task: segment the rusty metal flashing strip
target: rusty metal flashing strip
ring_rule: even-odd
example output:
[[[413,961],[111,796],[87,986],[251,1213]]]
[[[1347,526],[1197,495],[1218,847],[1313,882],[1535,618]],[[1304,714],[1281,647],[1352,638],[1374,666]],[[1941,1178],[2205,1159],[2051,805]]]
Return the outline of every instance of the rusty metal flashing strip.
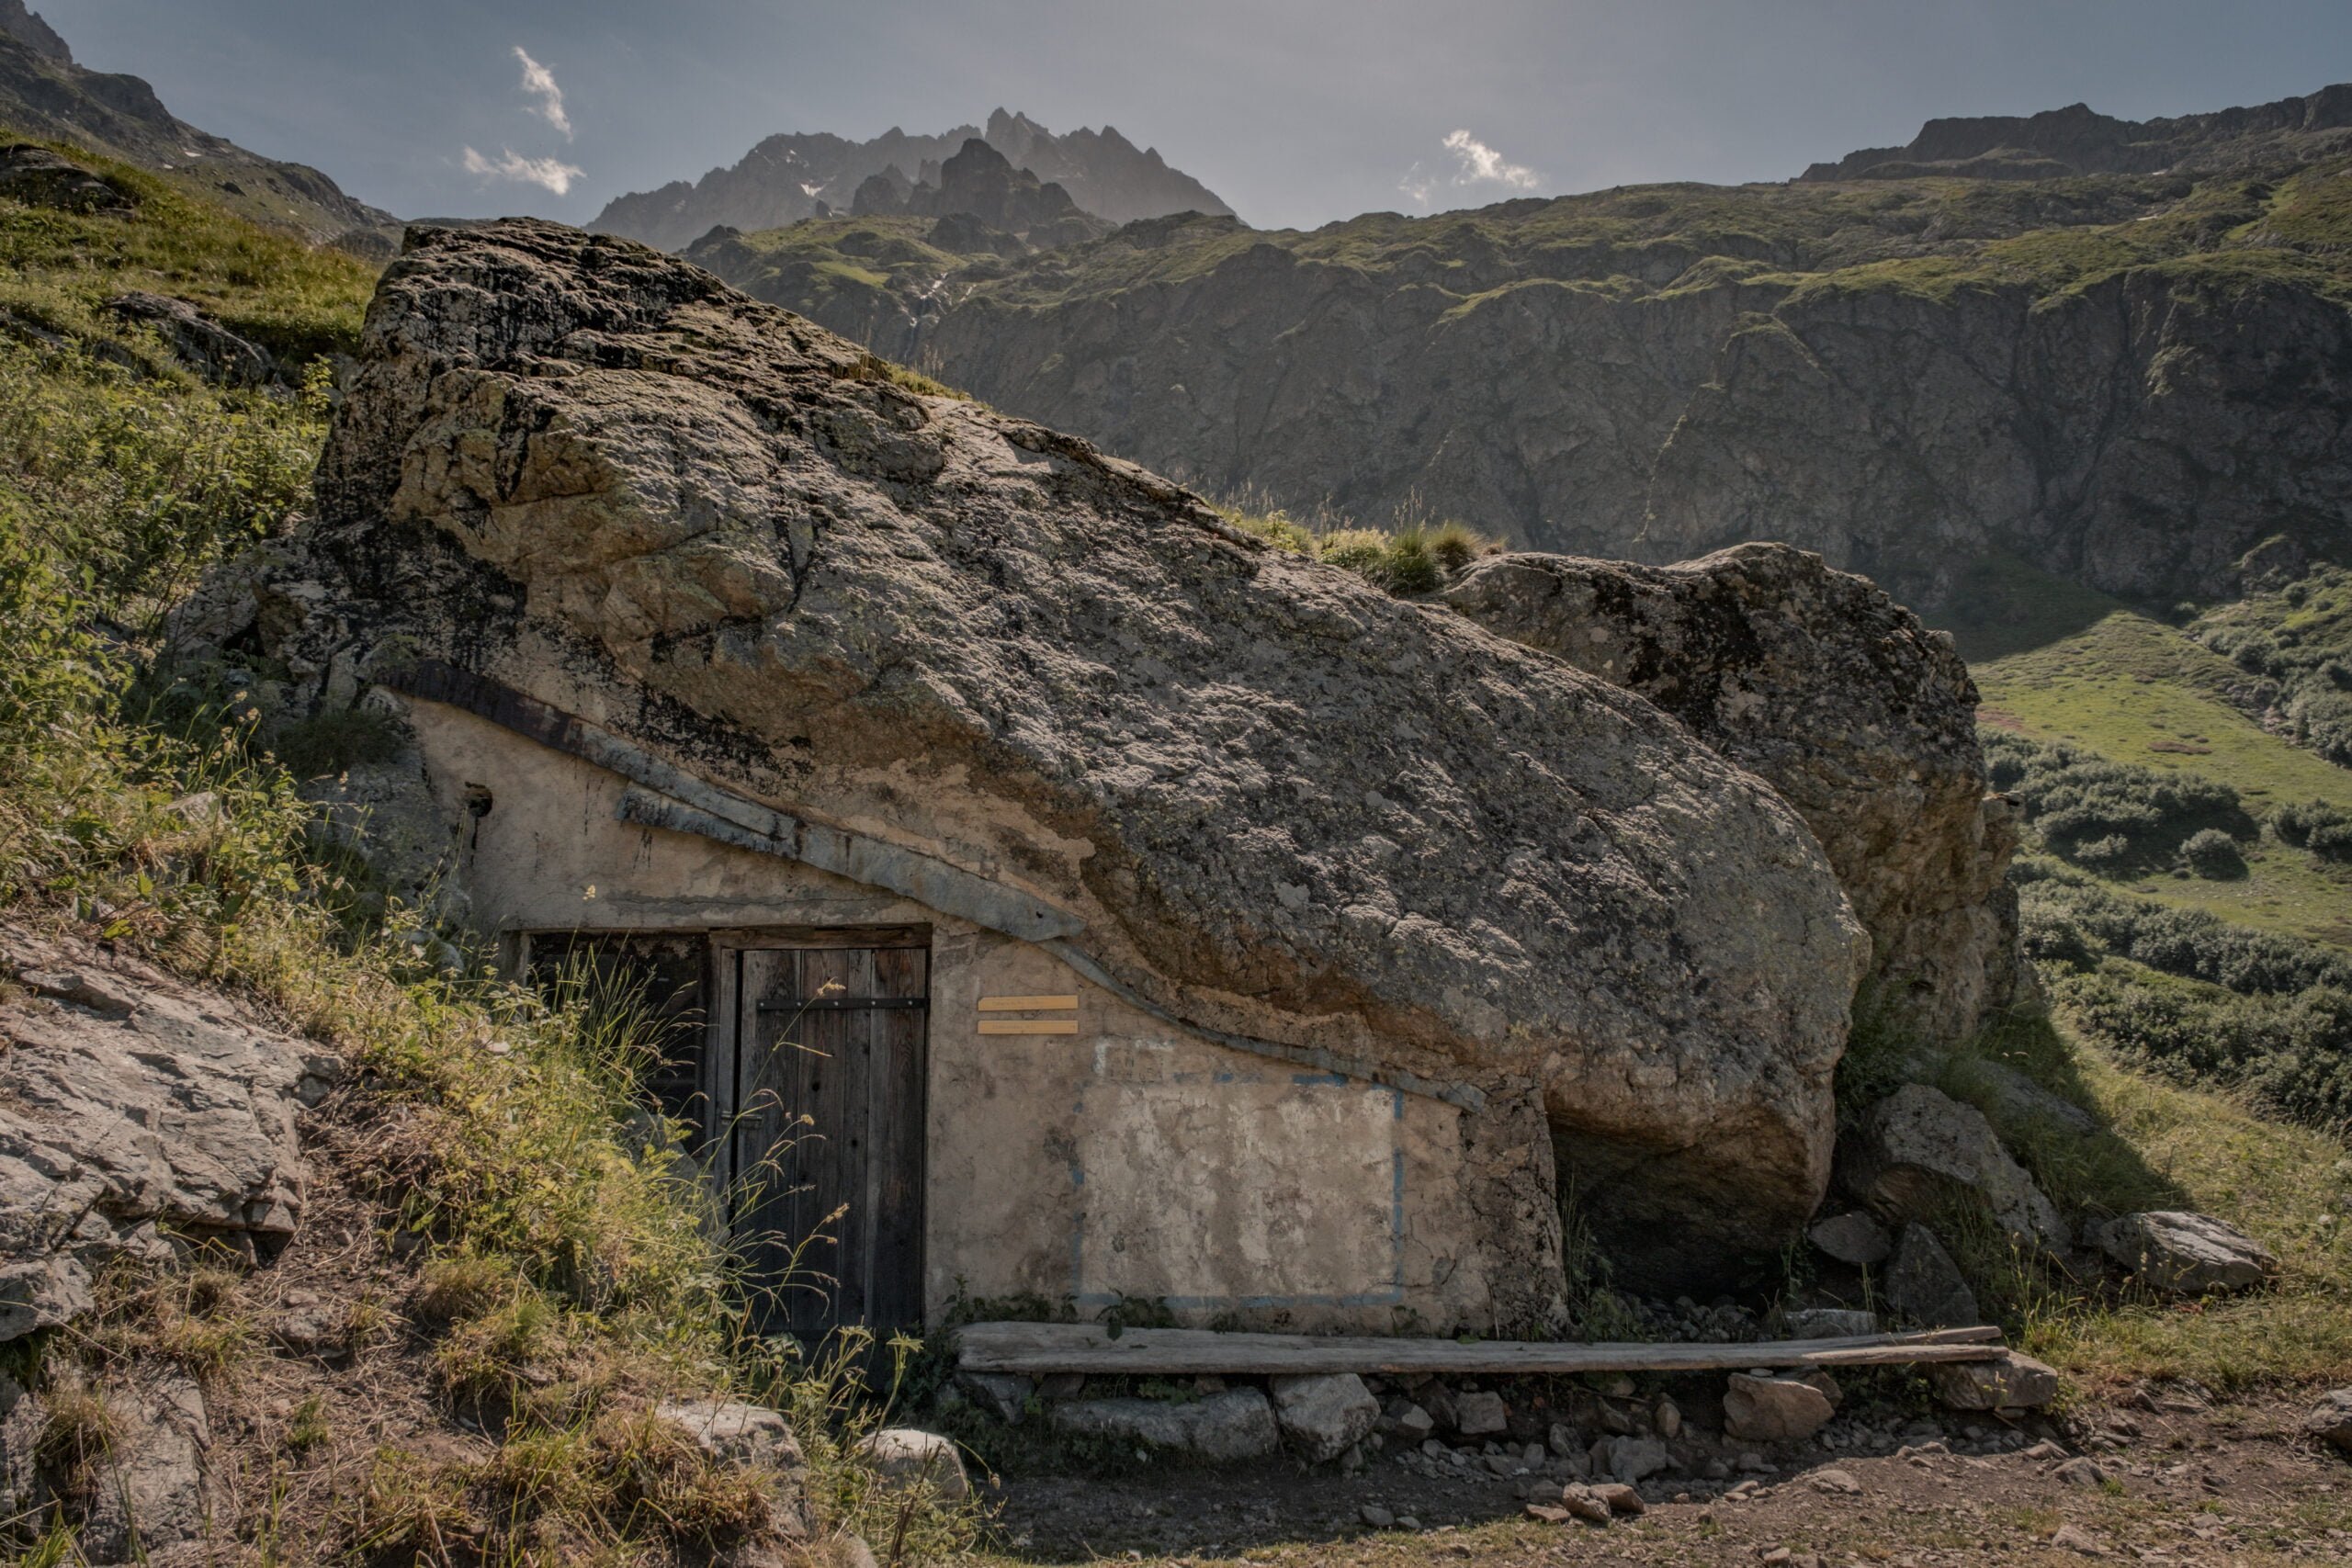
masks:
[[[619,820],[692,835],[800,863],[898,894],[1008,936],[1035,943],[1136,1010],[1234,1050],[1433,1099],[1476,1113],[1485,1109],[1485,1095],[1475,1085],[1438,1082],[1323,1050],[1256,1039],[1201,1025],[1168,1010],[1114,976],[1099,961],[1067,940],[1086,929],[1084,919],[1072,912],[921,852],[843,829],[807,822],[720,788],[578,716],[480,673],[428,658],[378,680],[401,695],[453,705],[495,726],[632,781],[614,811]]]

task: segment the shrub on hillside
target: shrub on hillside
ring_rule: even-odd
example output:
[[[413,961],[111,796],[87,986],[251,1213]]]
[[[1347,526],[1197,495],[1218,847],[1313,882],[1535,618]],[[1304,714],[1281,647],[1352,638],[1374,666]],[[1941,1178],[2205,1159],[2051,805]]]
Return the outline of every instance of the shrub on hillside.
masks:
[[[329,386],[321,365],[299,402],[257,392],[223,391],[147,378],[78,353],[0,342],[0,460],[28,535],[58,558],[74,562],[85,588],[112,617],[145,618],[156,604],[192,585],[196,573],[222,551],[278,528],[306,495],[324,420]]]
[[[2208,982],[2248,997],[2288,995],[2324,986],[2352,991],[2352,956],[2303,939],[2236,926],[2202,911],[2174,908],[2148,900],[2119,897],[2049,859],[2028,857],[2016,869],[2023,938],[2029,954],[2043,964],[2090,969],[2108,957],[2124,958],[2166,974]]]
[[[1401,511],[1390,529],[1361,526],[1343,515],[1327,513],[1306,522],[1254,498],[1221,507],[1221,514],[1235,526],[1285,551],[1352,571],[1394,595],[1409,596],[1435,592],[1464,572],[1477,557],[1496,547],[1493,543],[1459,522],[1426,523],[1419,513]]]
[[[2182,843],[2181,853],[2185,863],[2199,877],[2211,880],[2232,879],[2245,876],[2247,868],[2237,842],[2231,835],[2217,829],[2206,829],[2195,832]]]
[[[2303,848],[2323,860],[2352,861],[2352,813],[2319,800],[2306,804],[2283,806],[2274,810],[2268,820],[2273,832],[2285,843]]]
[[[2206,1080],[2238,1089],[2276,1115],[2332,1131],[2352,1125],[2352,991],[2330,985],[2288,997],[2235,995],[2221,988],[2158,975],[2128,964],[2111,963],[2093,972],[2057,978],[2052,995],[2082,1026],[2132,1062],[2177,1077]]]
[[[2352,765],[2352,569],[2322,564],[2278,591],[2255,593],[2243,601],[2216,609],[2199,620],[2190,632],[2209,648],[2266,679],[2263,687],[2243,699],[2290,739],[2337,763]]]
[[[2167,860],[2200,829],[2252,832],[2253,827],[2233,787],[2193,773],[2157,770],[2113,761],[2073,746],[2036,741],[1994,729],[1983,737],[1990,780],[1995,787],[2020,797],[2034,830],[2053,852],[2105,870]]]

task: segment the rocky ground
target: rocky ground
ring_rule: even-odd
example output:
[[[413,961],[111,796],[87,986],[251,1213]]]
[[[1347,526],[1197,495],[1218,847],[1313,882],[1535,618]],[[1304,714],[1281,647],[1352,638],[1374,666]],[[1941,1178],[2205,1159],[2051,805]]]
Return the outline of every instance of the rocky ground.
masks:
[[[1813,1444],[1734,1461],[1727,1476],[1660,1475],[1642,1483],[1645,1511],[1604,1526],[1530,1518],[1525,1495],[1538,1476],[1498,1473],[1487,1461],[1425,1463],[1392,1455],[1352,1475],[1279,1462],[1226,1469],[1144,1467],[1120,1477],[1035,1473],[998,1477],[1001,1511],[996,1550],[1012,1562],[1063,1562],[1098,1558],[1334,1565],[1470,1558],[1498,1562],[1890,1564],[2061,1563],[2094,1559],[2157,1564],[2343,1562],[2352,1558],[2352,1470],[2300,1435],[2306,1400],[2216,1403],[2177,1387],[2143,1386],[2022,1427],[1974,1427],[1954,1420],[1840,1417]]]
[[[518,1538],[549,1562],[582,1562],[646,1529],[565,1505],[596,1486],[600,1451],[626,1452],[623,1497],[643,1493],[673,1514],[726,1495],[758,1497],[729,1520],[674,1529],[695,1563],[773,1564],[785,1545],[806,1540],[801,1455],[783,1415],[708,1397],[707,1366],[604,1363],[580,1319],[515,1302],[472,1319],[459,1295],[512,1292],[499,1277],[451,1265],[415,1201],[436,1151],[422,1131],[427,1111],[237,999],[86,942],[0,922],[0,1562],[18,1547],[49,1562],[187,1564],[491,1560]],[[516,1376],[463,1382],[459,1357],[515,1361]],[[673,1561],[660,1535],[628,1540],[629,1562]],[[532,1398],[594,1387],[591,1398],[538,1414]],[[486,1496],[513,1516],[503,1529],[468,1511]],[[887,1432],[926,1459],[934,1438]]]

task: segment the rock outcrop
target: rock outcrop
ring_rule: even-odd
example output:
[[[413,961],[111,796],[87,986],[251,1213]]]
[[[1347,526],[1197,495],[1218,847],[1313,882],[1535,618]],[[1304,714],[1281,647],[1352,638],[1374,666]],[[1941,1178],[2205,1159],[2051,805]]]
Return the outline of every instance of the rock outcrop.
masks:
[[[2059,1393],[2057,1371],[2045,1363],[2013,1350],[2005,1350],[1997,1359],[1977,1362],[1935,1364],[1928,1375],[1942,1403],[1952,1409],[2023,1411],[2048,1405]]]
[[[125,215],[136,209],[133,199],[92,172],[41,146],[21,142],[0,146],[0,197],[28,205],[74,211]]]
[[[277,367],[269,353],[203,314],[192,302],[143,290],[130,290],[108,299],[107,309],[122,321],[153,330],[185,366],[210,384],[253,388],[277,379]]]
[[[2233,1226],[2206,1215],[2184,1212],[2148,1212],[2120,1215],[2097,1227],[2091,1239],[2101,1253],[2153,1292],[2168,1295],[2192,1296],[2259,1288],[2273,1281],[2281,1270],[2278,1259],[2269,1249]]]
[[[2352,1388],[2340,1388],[2329,1392],[2312,1406],[2300,1424],[2304,1436],[2348,1456],[2352,1456]]]
[[[39,13],[28,9],[22,0],[0,0],[0,31],[22,42],[38,56],[62,64],[72,64],[71,51],[65,41]]]
[[[220,1002],[134,962],[10,930],[0,930],[0,969],[14,998],[0,1004],[0,1342],[67,1322],[91,1309],[94,1280],[113,1258],[168,1260],[191,1242],[219,1241],[248,1251],[275,1248],[293,1231],[302,1206],[304,1169],[294,1126],[299,1111],[321,1099],[340,1073],[340,1063],[313,1045],[221,1010]]]
[[[1757,543],[1663,569],[1548,555],[1510,554],[1480,561],[1443,597],[1480,625],[1650,699],[1732,761],[1767,780],[1804,818],[1821,842],[1873,942],[1878,995],[1925,1037],[1948,1042],[1962,1038],[2028,984],[2018,949],[2015,896],[2005,881],[2017,834],[2008,801],[1990,795],[1975,729],[1976,689],[1951,645],[1866,579],[1829,570],[1815,554]]]
[[[1839,1143],[1838,1177],[1846,1189],[1886,1219],[1914,1221],[1913,1230],[1954,1201],[1979,1205],[2024,1257],[2064,1251],[2068,1236],[2059,1211],[2005,1147],[1983,1113],[1924,1083],[1906,1084],[1866,1110],[1851,1134]]]
[[[1868,943],[1810,829],[1779,797],[1645,700],[1430,605],[1410,604],[1238,534],[1189,493],[1070,438],[962,400],[909,393],[859,350],[644,247],[519,220],[470,231],[419,230],[381,286],[318,477],[319,522],[302,537],[217,582],[181,633],[293,671],[266,695],[296,711],[347,705],[431,668],[471,671],[591,723],[707,783],[810,824],[843,824],[1058,912],[1060,953],[1194,1028],[1356,1058],[1464,1089],[1481,1203],[1549,1214],[1555,1147],[1633,1279],[1708,1271],[1737,1250],[1786,1240],[1825,1190],[1831,1130],[1830,1080]],[[1543,1285],[1532,1280],[1511,1301],[1540,1312]]]

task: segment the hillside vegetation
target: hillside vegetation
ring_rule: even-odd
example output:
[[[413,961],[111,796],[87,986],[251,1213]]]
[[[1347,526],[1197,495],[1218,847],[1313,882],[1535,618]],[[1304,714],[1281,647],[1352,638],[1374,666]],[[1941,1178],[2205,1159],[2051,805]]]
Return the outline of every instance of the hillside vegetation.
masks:
[[[650,1410],[672,1396],[751,1396],[788,1412],[808,1461],[808,1505],[819,1530],[864,1530],[913,1562],[950,1553],[970,1539],[970,1512],[884,1492],[854,1446],[888,1408],[854,1358],[810,1366],[751,1331],[755,1303],[709,1219],[711,1200],[639,1093],[655,1038],[644,998],[570,975],[544,992],[502,978],[462,932],[390,897],[300,795],[300,776],[256,735],[245,694],[153,663],[154,635],[168,606],[222,553],[282,531],[305,502],[329,403],[326,355],[353,345],[372,278],[352,259],[253,224],[138,171],[64,149],[138,200],[131,216],[82,216],[0,199],[0,921],[107,944],[232,994],[338,1052],[356,1080],[313,1125],[315,1204],[356,1218],[347,1238],[302,1232],[270,1269],[213,1249],[107,1276],[96,1322],[13,1342],[8,1371],[48,1401],[41,1448],[96,1477],[115,1427],[104,1392],[125,1369],[175,1367],[198,1378],[216,1414],[208,1467],[235,1507],[212,1528],[260,1559],[673,1562],[772,1535],[779,1524],[760,1475],[717,1461]],[[270,345],[294,384],[236,391],[210,387],[177,364],[164,341],[115,319],[103,301],[127,287],[175,293]],[[398,1392],[356,1405],[316,1361],[276,1349],[260,1324],[273,1275],[324,1272],[349,1295],[329,1303],[361,1386]],[[78,1562],[71,1513],[0,1523],[42,1563]],[[286,737],[313,766],[338,766],[333,738]]]
[[[2348,653],[2341,570],[2323,566],[2246,597],[2164,618],[2013,565],[1992,573],[1961,637],[1984,699],[1980,719],[1995,783],[2026,806],[2028,850],[2016,869],[2025,937],[2054,1007],[2049,1027],[2022,1023],[1985,1046],[2078,1103],[2098,1105],[2107,1129],[2091,1144],[2018,1130],[2022,1155],[2055,1192],[2072,1180],[2165,1179],[2173,1200],[2236,1214],[2298,1248],[2313,1291],[2300,1305],[2242,1301],[2197,1316],[2126,1308],[2043,1319],[2044,1343],[2071,1363],[2143,1371],[2196,1363],[2222,1380],[2340,1364],[2352,1265],[2336,1216],[2352,1184],[2343,1143],[2352,1117],[2352,772],[2326,759],[2332,663]],[[2000,1121],[2000,1097],[1979,1094],[1979,1102]]]
[[[2145,615],[2118,609],[2083,632],[1973,667],[1984,703],[1981,717],[1997,750],[2002,735],[2069,747],[2194,790],[2227,792],[2200,819],[2185,814],[2170,840],[2086,862],[2081,850],[2113,834],[2072,839],[2063,846],[2078,864],[2145,898],[2221,915],[2247,925],[2340,944],[2352,942],[2352,864],[2314,852],[2290,813],[2318,801],[2329,811],[2352,812],[2352,773],[2261,723],[2249,710],[2267,706],[2260,681],[2182,631]],[[2202,876],[2176,853],[2191,832],[2217,828],[2230,835],[2242,865]]]

